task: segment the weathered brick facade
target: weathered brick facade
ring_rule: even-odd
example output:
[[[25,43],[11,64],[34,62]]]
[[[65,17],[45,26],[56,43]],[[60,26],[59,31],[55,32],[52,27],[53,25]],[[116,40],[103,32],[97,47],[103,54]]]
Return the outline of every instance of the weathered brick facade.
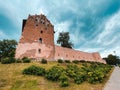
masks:
[[[98,52],[96,53],[89,53],[75,50],[61,47],[59,46],[54,45],[54,27],[46,17],[46,16],[42,15],[29,15],[29,16],[27,20],[23,20],[22,30],[22,34],[20,39],[16,50],[16,54],[15,57],[17,58],[21,58],[25,56],[31,58],[33,58],[39,60],[42,58],[45,58],[50,61],[51,60],[63,59],[66,60],[82,60],[91,61],[104,62],[101,58]]]

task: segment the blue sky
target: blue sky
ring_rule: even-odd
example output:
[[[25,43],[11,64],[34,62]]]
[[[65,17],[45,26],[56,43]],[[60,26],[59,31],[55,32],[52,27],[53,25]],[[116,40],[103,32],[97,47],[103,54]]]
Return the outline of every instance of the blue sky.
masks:
[[[112,53],[112,55],[114,50],[119,57],[120,55],[120,0],[96,0],[98,1],[92,0],[23,0],[0,0],[0,40],[5,39],[14,39],[18,41],[20,37],[21,33],[22,24],[22,20],[28,17],[29,14],[33,15],[36,14],[45,14],[54,26],[55,32],[56,30],[55,37],[55,43],[57,39],[59,32],[63,31],[67,31],[70,32],[71,40],[74,44],[74,49],[81,50],[79,51],[94,52],[100,52],[100,53],[102,57],[106,56],[111,53]]]

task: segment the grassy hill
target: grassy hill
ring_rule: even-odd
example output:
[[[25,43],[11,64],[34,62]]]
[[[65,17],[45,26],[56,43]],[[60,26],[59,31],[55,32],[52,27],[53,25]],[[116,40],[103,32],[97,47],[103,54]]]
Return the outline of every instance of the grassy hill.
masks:
[[[42,64],[38,62],[32,62],[30,63],[19,63],[5,64],[1,64],[0,62],[0,90],[102,90],[102,89],[104,86],[110,75],[113,70],[113,67],[112,69],[107,76],[107,77],[104,81],[103,83],[95,84],[90,84],[87,82],[83,82],[83,83],[79,85],[75,84],[72,80],[70,83],[70,86],[66,87],[61,87],[59,86],[59,82],[54,82],[50,81],[45,78],[41,76],[25,75],[22,74],[22,70],[32,65],[40,66],[46,68],[44,69],[48,69],[52,67],[53,66],[59,64],[56,62],[48,62],[48,64]],[[60,65],[65,66],[67,65],[64,63]],[[81,66],[81,64],[80,64],[77,66]]]

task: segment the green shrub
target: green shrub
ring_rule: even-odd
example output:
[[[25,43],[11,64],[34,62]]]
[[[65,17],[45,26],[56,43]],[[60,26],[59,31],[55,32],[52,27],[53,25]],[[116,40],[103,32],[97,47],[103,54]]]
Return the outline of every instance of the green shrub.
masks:
[[[32,75],[37,75],[40,76],[38,75],[43,76],[45,73],[45,69],[44,68],[32,65],[32,66],[29,67],[23,70],[23,74]]]
[[[70,64],[68,65],[67,66],[66,71],[68,76],[71,78],[73,78],[75,83],[78,84],[83,83],[81,82],[85,81],[87,76],[86,75],[86,71],[85,71],[77,66],[77,65]]]
[[[31,61],[32,60],[27,57],[23,57],[22,59],[23,63],[30,63]]]
[[[86,67],[88,67],[87,63],[82,63],[83,68]]]
[[[15,63],[16,59],[13,57],[9,57],[9,59],[11,63]]]
[[[103,80],[105,76],[104,73],[98,70],[96,70],[92,72],[88,72],[88,82],[91,83],[101,83]]]
[[[77,60],[72,61],[73,63],[78,64],[80,62]]]
[[[22,60],[21,59],[17,59],[16,62],[17,63],[22,63]]]
[[[16,59],[12,57],[5,57],[7,58],[3,58],[1,61],[2,64],[6,64],[15,63],[15,61]]]
[[[58,59],[58,63],[63,63],[63,60],[62,59]]]
[[[78,66],[76,65],[70,64],[68,65],[67,66],[66,71],[68,76],[74,78],[76,74],[79,70]]]
[[[10,62],[9,58],[3,58],[1,61],[2,64],[10,64]]]
[[[60,82],[60,86],[63,87],[69,86],[69,78],[72,82],[74,79],[74,83],[79,84],[80,84],[85,81],[89,82],[90,83],[99,83],[103,82],[106,76],[109,72],[111,70],[112,66],[104,64],[93,62],[95,63],[90,64],[92,63],[82,63],[82,66],[80,67],[78,67],[78,65],[72,63],[68,64],[67,65],[66,69],[65,69],[59,65],[61,65],[62,64],[57,64],[57,66],[54,66],[49,69],[45,71],[45,69],[41,67],[33,66],[31,66],[23,70],[23,74],[36,75],[43,75],[49,80],[54,81],[58,81]]]
[[[85,81],[86,77],[86,74],[84,72],[80,72],[76,74],[74,78],[74,82],[77,84],[80,84]]]
[[[41,62],[43,64],[47,64],[47,60],[46,59],[42,59]]]
[[[59,66],[53,66],[53,67],[46,71],[46,73],[45,77],[49,80],[54,81],[58,81],[60,76],[61,76],[62,72],[66,71],[61,67]]]
[[[108,65],[103,64],[94,62],[93,64],[92,62],[92,64],[88,66],[88,65],[81,68],[85,71],[86,71],[87,75],[87,81],[90,83],[99,83],[103,82],[103,81],[107,74],[111,69],[112,68]]]
[[[70,60],[65,60],[65,63],[70,63]]]
[[[60,82],[60,86],[63,87],[65,87],[69,85],[69,83],[67,75],[65,73],[61,73],[63,74],[59,77]]]
[[[85,60],[80,60],[79,62],[83,63],[87,62]]]
[[[97,62],[89,61],[85,61],[88,63],[93,64],[97,64]]]
[[[67,81],[61,81],[60,84],[61,87],[64,87],[69,86],[69,82]]]

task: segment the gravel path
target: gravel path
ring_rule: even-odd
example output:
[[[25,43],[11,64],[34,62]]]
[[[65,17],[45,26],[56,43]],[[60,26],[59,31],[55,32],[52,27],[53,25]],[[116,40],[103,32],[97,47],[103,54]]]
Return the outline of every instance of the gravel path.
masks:
[[[120,90],[120,68],[119,67],[115,67],[115,68],[110,78],[106,84],[103,90]]]

